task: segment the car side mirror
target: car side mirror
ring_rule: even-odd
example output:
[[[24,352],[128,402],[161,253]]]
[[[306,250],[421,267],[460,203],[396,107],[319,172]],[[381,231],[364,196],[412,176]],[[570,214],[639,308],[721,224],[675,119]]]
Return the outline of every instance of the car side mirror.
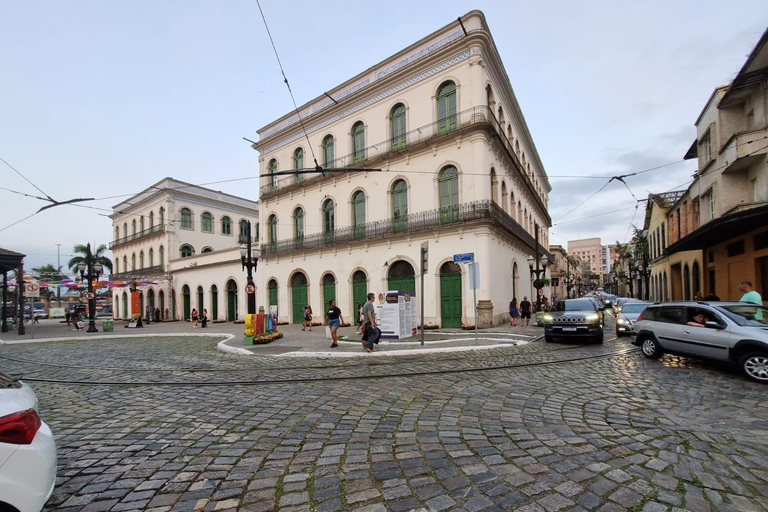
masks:
[[[717,322],[713,321],[708,321],[705,323],[705,327],[707,328],[720,330],[726,328]]]

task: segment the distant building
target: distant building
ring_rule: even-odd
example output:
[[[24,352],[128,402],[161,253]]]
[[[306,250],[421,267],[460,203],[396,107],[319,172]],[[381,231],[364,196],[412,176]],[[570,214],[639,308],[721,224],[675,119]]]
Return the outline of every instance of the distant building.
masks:
[[[127,319],[139,312],[144,316],[147,306],[160,309],[162,319],[189,319],[192,308],[208,310],[209,319],[235,320],[244,316],[246,309],[244,294],[246,275],[242,269],[239,250],[240,243],[247,241],[248,223],[258,226],[258,203],[170,178],[166,178],[115,206],[112,216],[114,239],[109,246],[113,253],[113,273],[109,278],[129,284],[138,283],[139,311],[133,309],[130,288],[113,288],[113,309],[115,318]]]
[[[684,158],[698,158],[698,170],[693,182],[670,211],[671,232],[681,235],[671,237],[666,252],[671,260],[674,255],[683,251],[701,251],[702,290],[704,294],[714,293],[722,299],[739,300],[741,293],[738,288],[740,281],[749,280],[764,299],[768,298],[768,141],[768,31],[766,30],[731,84],[715,89],[696,122],[697,137]],[[687,280],[683,269],[681,297],[693,296],[697,273]]]
[[[582,288],[584,292],[602,286],[603,282],[603,248],[600,238],[590,238],[586,239],[572,240],[568,241],[568,254],[572,256],[578,257],[582,264]]]
[[[260,203],[262,215],[260,281],[266,283],[260,301],[277,307],[280,320],[301,324],[303,307],[309,303],[318,314],[333,298],[349,320],[368,293],[395,290],[415,292],[420,301],[420,244],[429,242],[429,266],[425,279],[425,323],[449,327],[475,324],[475,308],[467,265],[454,263],[454,254],[472,253],[479,264],[478,325],[489,326],[507,322],[509,300],[535,294],[527,257],[547,254],[549,225],[548,192],[552,189],[483,13],[474,10],[345,82],[299,107],[304,127],[294,111],[259,129],[259,141],[252,146],[260,153]],[[313,153],[325,173],[262,176],[275,172],[314,167]],[[336,168],[374,169],[374,171],[336,172]]]

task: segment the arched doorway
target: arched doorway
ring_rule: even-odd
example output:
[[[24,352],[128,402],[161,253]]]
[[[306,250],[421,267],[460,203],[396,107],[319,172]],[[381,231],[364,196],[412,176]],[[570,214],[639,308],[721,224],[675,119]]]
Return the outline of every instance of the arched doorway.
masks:
[[[229,280],[227,284],[227,321],[233,321],[237,320],[238,300],[238,291],[236,282],[233,280]]]
[[[276,280],[271,279],[268,284],[269,302],[269,306],[278,306],[278,286]]]
[[[144,315],[145,307],[144,293],[143,291],[139,293],[139,311],[133,313],[135,314],[137,313],[142,316]]]
[[[118,317],[120,310],[120,305],[119,296],[115,296],[114,299],[114,304],[113,309],[114,313],[113,314],[115,318],[119,318]]]
[[[308,303],[308,282],[306,276],[301,271],[294,274],[291,280],[292,319],[293,323],[300,324],[303,322],[303,312],[304,308]]]
[[[691,300],[691,291],[690,274],[690,270],[688,264],[685,264],[683,274],[683,285],[684,289],[683,292],[685,300]]]
[[[693,291],[694,297],[696,293],[701,292],[701,284],[700,269],[698,261],[694,261],[692,268],[692,281]]]
[[[160,290],[158,294],[159,299],[160,317],[161,320],[167,318],[167,316],[165,310],[165,295],[163,290]]]
[[[154,290],[150,288],[147,293],[148,305],[151,311],[151,314],[154,315],[155,305],[155,294]]]
[[[324,299],[323,307],[328,308],[330,300],[336,300],[336,284],[334,276],[328,272],[323,278],[323,301]]]
[[[218,319],[218,290],[217,285],[213,284],[210,289],[211,297],[211,320],[215,320]]]
[[[198,311],[202,316],[202,312],[204,308],[204,294],[202,286],[198,286],[197,289],[197,307]]]
[[[440,286],[441,308],[441,327],[461,327],[462,323],[462,280],[461,267],[457,264],[453,262],[445,262],[440,269]]]
[[[518,270],[518,266],[516,262],[513,262],[512,283],[512,296],[513,298],[517,298],[517,294],[516,292],[518,279],[519,277]]]
[[[367,300],[367,277],[365,271],[359,270],[352,275],[353,301],[353,305],[355,317],[357,316],[357,310],[361,304],[364,304]]]
[[[400,260],[390,265],[388,276],[388,289],[391,290],[407,291],[415,294],[415,273],[413,268],[407,261]]]
[[[183,301],[183,320],[186,321],[191,318],[191,308],[190,289],[188,285],[184,285],[182,289]]]
[[[122,319],[127,319],[129,318],[128,309],[128,297],[126,292],[123,292],[122,297]]]

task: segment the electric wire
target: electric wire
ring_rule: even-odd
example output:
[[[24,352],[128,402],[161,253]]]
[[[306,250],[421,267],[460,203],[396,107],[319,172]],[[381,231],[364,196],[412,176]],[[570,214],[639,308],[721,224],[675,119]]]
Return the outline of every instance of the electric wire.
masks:
[[[20,172],[9,163],[0,156],[0,160],[13,170],[26,181],[45,196],[46,196],[47,200],[52,201],[50,202],[55,202],[50,196],[43,191],[36,185]]]

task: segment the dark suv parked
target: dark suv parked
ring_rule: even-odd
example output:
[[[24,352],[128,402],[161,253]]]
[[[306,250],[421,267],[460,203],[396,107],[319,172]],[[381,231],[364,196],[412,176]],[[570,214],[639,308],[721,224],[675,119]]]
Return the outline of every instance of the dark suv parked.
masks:
[[[597,343],[603,343],[603,324],[604,314],[596,305],[595,301],[587,298],[561,300],[557,302],[543,318],[545,330],[545,342],[551,342],[557,337],[588,338]]]
[[[658,358],[665,352],[725,361],[735,364],[750,378],[768,384],[768,307],[744,302],[672,302],[660,304],[654,304],[645,309],[635,323],[636,339],[632,342],[641,347],[643,354],[649,358]]]

